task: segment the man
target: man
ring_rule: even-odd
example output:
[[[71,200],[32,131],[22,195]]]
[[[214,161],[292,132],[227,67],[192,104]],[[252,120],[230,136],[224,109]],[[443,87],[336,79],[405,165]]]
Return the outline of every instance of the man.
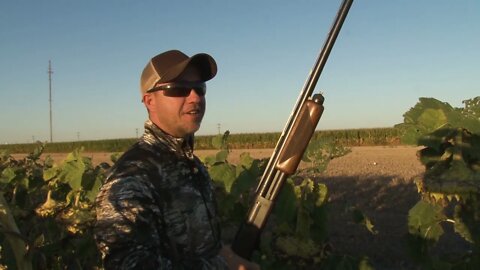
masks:
[[[189,57],[176,49],[159,54],[152,58],[143,71],[140,84],[142,101],[147,109],[149,118],[145,123],[145,133],[138,142],[125,152],[112,168],[96,199],[97,222],[95,228],[95,237],[103,259],[105,269],[237,269],[258,268],[257,265],[242,259],[233,253],[229,247],[222,246],[220,228],[211,180],[206,169],[193,153],[193,135],[199,128],[205,112],[206,82],[216,75],[217,67],[213,58],[206,54],[199,54]]]

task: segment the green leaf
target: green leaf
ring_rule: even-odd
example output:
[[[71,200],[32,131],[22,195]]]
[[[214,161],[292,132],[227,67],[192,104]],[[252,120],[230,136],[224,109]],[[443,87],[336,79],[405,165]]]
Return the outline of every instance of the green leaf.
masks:
[[[291,257],[299,257],[305,259],[310,259],[321,251],[320,247],[314,242],[310,239],[297,238],[295,237],[287,236],[285,237],[280,237],[276,240],[275,244],[278,249],[287,255]]]
[[[0,164],[1,166],[1,163],[6,162],[7,162],[11,157],[9,150],[5,149],[0,149],[0,162],[1,162]]]
[[[229,153],[227,152],[229,151],[223,150],[221,151],[219,151],[216,155],[216,162],[227,162],[227,158]]]
[[[257,182],[257,178],[250,173],[250,171],[240,166],[236,166],[236,179],[234,183],[232,185],[231,191],[231,195],[235,197],[239,197],[243,194],[248,194],[250,190],[251,190],[255,187],[256,187]]]
[[[215,149],[222,149],[222,140],[223,136],[219,134],[219,135],[216,136],[212,138],[212,144]]]
[[[213,166],[209,168],[209,173],[211,177],[214,182],[222,184],[225,188],[226,192],[229,193],[231,192],[231,188],[236,178],[236,167],[227,163],[221,163],[219,164],[213,165]]]
[[[440,109],[436,109],[426,108],[420,115],[417,119],[417,123],[421,125],[428,131],[433,131],[447,123],[447,118],[444,111]]]
[[[54,163],[54,159],[49,155],[47,155],[44,160],[44,166],[45,168],[49,168],[53,167]]]
[[[203,158],[202,162],[208,167],[213,166],[216,162],[216,157],[212,155],[208,156],[205,156],[207,157]]]
[[[228,147],[227,143],[230,132],[228,130],[222,135],[223,134],[218,134],[218,135],[212,138],[212,144],[215,149],[223,150],[227,150],[228,148]]]
[[[395,126],[403,130],[403,134],[401,140],[405,143],[414,144],[416,140],[423,136],[435,131],[436,129],[445,127],[458,128],[465,128],[475,133],[480,132],[480,119],[478,115],[480,97],[475,97],[477,98],[465,101],[465,108],[453,108],[450,104],[431,98],[420,98],[420,101],[412,108],[404,114],[404,123]]]
[[[110,156],[110,161],[111,159],[112,163],[116,163],[120,157],[121,157],[122,153],[112,153]]]
[[[69,184],[73,190],[80,190],[83,176],[86,167],[84,162],[80,155],[81,150],[77,149],[76,150],[68,154],[67,157],[63,163],[60,168],[60,173],[59,171],[58,177],[61,182]]]
[[[94,202],[97,195],[103,183],[103,179],[104,177],[97,176],[93,185],[90,190],[87,190],[86,193],[86,197],[91,201],[89,202]]]
[[[274,206],[273,213],[281,222],[285,222],[288,224],[294,224],[296,218],[297,206],[297,197],[294,190],[293,179],[288,178],[281,190],[278,196]]]
[[[446,216],[442,212],[442,207],[438,205],[434,205],[422,200],[421,199],[414,207],[410,209],[408,217],[409,234],[416,235],[424,239],[432,240],[437,241],[444,232],[442,227],[441,227],[440,223],[446,220]]]
[[[16,177],[16,173],[14,169],[10,167],[7,167],[7,168],[3,170],[1,175],[0,178],[0,183],[4,183],[7,184],[11,182]]]
[[[238,165],[245,167],[247,169],[251,169],[254,162],[254,160],[250,155],[250,153],[246,152],[240,154],[240,159]]]
[[[218,152],[213,156],[208,156],[204,158],[203,163],[204,163],[208,166],[212,166],[219,163],[228,163],[227,159],[229,154],[230,153],[226,150],[222,150]]]
[[[32,160],[34,161],[38,160],[43,152],[43,151],[45,147],[45,143],[40,143],[33,151],[33,152],[28,155],[27,158]]]
[[[43,171],[43,177],[45,181],[48,181],[52,179],[58,174],[59,170],[59,168],[55,166],[54,167],[47,169]]]

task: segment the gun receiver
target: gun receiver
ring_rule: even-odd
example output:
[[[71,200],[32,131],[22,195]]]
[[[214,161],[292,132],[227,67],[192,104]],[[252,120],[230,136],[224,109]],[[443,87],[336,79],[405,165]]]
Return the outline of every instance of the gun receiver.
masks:
[[[353,0],[344,0],[339,10],[322,49],[310,74],[302,90],[295,106],[278,141],[257,188],[254,202],[248,212],[247,219],[238,230],[231,249],[240,256],[246,259],[250,259],[259,242],[260,235],[266,223],[273,206],[275,200],[288,176],[294,174],[313,134],[324,109],[323,105],[324,97],[320,94],[312,95],[314,89],[340,30],[352,4]]]

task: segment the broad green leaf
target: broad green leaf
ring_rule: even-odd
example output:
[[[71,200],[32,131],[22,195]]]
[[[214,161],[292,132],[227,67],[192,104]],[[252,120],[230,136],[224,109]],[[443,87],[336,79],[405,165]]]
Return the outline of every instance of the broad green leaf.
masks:
[[[53,167],[54,163],[54,162],[53,158],[49,155],[47,155],[44,160],[44,164],[45,168],[49,168]]]
[[[216,162],[227,162],[227,158],[229,153],[228,152],[227,150],[221,150],[223,151],[219,151],[216,155]]]
[[[216,136],[212,138],[212,144],[215,149],[224,150],[228,149],[227,142],[230,133],[228,130],[223,134],[219,134]]]
[[[208,167],[213,166],[216,162],[216,157],[212,155],[210,156],[206,156],[208,157],[203,158],[202,162]]]
[[[240,154],[240,160],[238,164],[236,164],[245,167],[246,169],[250,169],[251,168],[254,161],[254,160],[250,155],[250,153],[246,152]]]
[[[118,152],[116,153],[114,153],[110,155],[110,160],[113,162],[111,163],[116,163],[121,156],[123,154]]]
[[[477,97],[470,99],[462,101],[465,105],[462,114],[467,117],[479,120],[480,118],[480,96],[477,96]]]
[[[247,193],[256,186],[258,182],[256,177],[250,173],[250,171],[241,166],[237,166],[236,169],[236,179],[234,183],[232,184],[231,193],[232,196],[237,197],[241,196],[243,194]]]
[[[277,198],[273,211],[274,215],[280,220],[289,224],[294,224],[296,216],[297,208],[297,198],[294,189],[293,181],[289,177],[284,184]]]
[[[265,169],[266,161],[268,160],[264,159],[260,160],[261,159],[253,159],[248,152],[241,154],[239,164],[236,166],[245,168],[250,174],[256,180],[261,177]]]
[[[88,183],[88,184],[83,181],[82,182],[82,186],[83,188],[86,192],[86,197],[92,202],[94,201],[105,179],[105,169],[99,166],[98,166],[92,171],[91,175],[92,174],[93,181]]]
[[[437,241],[444,232],[442,227],[441,227],[440,223],[446,220],[446,218],[442,211],[442,207],[438,205],[434,205],[422,200],[409,210],[408,221],[409,231],[412,235],[416,235],[424,239],[427,239]]]
[[[81,185],[83,190],[88,191],[86,190],[91,190],[95,183],[97,174],[96,173],[94,170],[85,170],[82,176]]]
[[[43,171],[43,177],[45,181],[48,181],[52,179],[58,174],[59,170],[59,168],[55,166],[54,167],[47,169]]]
[[[287,255],[293,257],[297,257],[306,259],[310,259],[314,256],[320,252],[320,247],[314,242],[310,239],[305,239],[288,236],[284,237],[280,237],[276,240],[275,244],[277,248]]]
[[[16,174],[15,170],[11,167],[7,167],[7,168],[3,170],[1,175],[0,178],[0,183],[4,183],[6,184],[10,183],[14,178],[15,180]]]
[[[43,143],[44,144],[40,143],[33,151],[33,152],[28,155],[27,158],[32,160],[34,161],[38,160],[43,152],[44,148],[45,148],[45,144]]]
[[[417,145],[418,140],[423,133],[421,129],[410,124],[411,125],[406,125],[402,126],[398,125],[398,127],[404,130],[401,138],[401,142],[404,144],[411,145]]]
[[[71,161],[64,164],[63,165],[61,170],[58,176],[60,180],[64,183],[68,183],[73,190],[77,190],[81,188],[82,179],[85,168],[85,167],[82,161]]]
[[[73,190],[78,190],[81,188],[82,178],[86,167],[84,162],[80,155],[81,150],[77,149],[76,150],[67,155],[67,157],[63,163],[60,168],[60,173],[59,171],[58,177],[61,182],[69,184]]]
[[[222,149],[222,138],[223,136],[219,134],[219,135],[216,136],[212,138],[212,144],[215,149]]]
[[[428,148],[432,148],[436,151],[439,152],[443,151],[443,150],[445,146],[445,142],[451,138],[457,133],[457,129],[445,126],[430,133],[419,137],[418,141],[418,145],[422,145],[428,147]]]
[[[97,175],[93,184],[90,189],[86,191],[86,197],[91,201],[89,202],[94,202],[97,195],[103,183],[103,181],[105,177],[102,175]]]
[[[28,178],[24,176],[24,177],[17,178],[16,181],[17,185],[21,186],[28,190],[29,188],[29,184],[30,182]]]
[[[447,170],[445,170],[441,177],[441,178],[446,180],[467,181],[471,181],[473,176],[473,172],[472,171],[463,160],[455,160],[451,161],[450,166]]]
[[[214,165],[209,169],[209,173],[213,181],[214,181],[221,184],[225,187],[226,192],[229,193],[231,192],[231,188],[236,178],[236,167],[227,163],[221,163],[219,164]]]
[[[447,123],[447,118],[444,111],[440,109],[436,109],[426,108],[420,115],[417,120],[417,123],[421,125],[428,131],[433,131]]]
[[[404,123],[397,125],[395,126],[403,130],[402,142],[412,144],[421,137],[435,131],[436,129],[445,127],[460,128],[465,128],[475,133],[480,132],[480,118],[478,117],[479,103],[480,97],[475,97],[477,98],[465,101],[465,108],[454,108],[448,103],[439,101],[433,98],[420,98],[420,101],[412,108],[404,114]]]
[[[462,122],[462,127],[463,127],[469,130],[474,133],[479,134],[480,134],[480,96],[475,97],[475,98],[462,101],[465,105],[465,106],[461,113],[464,118]]]

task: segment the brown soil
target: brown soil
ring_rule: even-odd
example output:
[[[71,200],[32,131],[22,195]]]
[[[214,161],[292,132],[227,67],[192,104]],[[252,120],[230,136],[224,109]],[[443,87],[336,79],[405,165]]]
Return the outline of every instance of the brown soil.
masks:
[[[422,174],[423,168],[416,156],[416,151],[420,148],[403,146],[377,146],[373,147],[352,147],[352,152],[344,156],[331,161],[326,172],[315,178],[326,184],[329,190],[329,213],[328,218],[329,238],[334,250],[342,254],[357,256],[367,255],[375,265],[376,269],[411,269],[412,265],[406,253],[406,247],[407,219],[408,211],[419,199],[414,182],[414,178]],[[249,152],[254,158],[268,158],[271,154],[273,149],[249,149],[245,150],[232,150],[229,159],[233,164],[237,161],[240,153]],[[365,227],[353,222],[351,208],[356,208],[360,210],[372,221],[377,234],[370,233]],[[93,163],[110,162],[110,153],[85,153],[84,155],[92,157]],[[200,150],[195,153],[201,157],[217,153],[213,150]],[[65,154],[50,154],[56,161],[65,158]]]

